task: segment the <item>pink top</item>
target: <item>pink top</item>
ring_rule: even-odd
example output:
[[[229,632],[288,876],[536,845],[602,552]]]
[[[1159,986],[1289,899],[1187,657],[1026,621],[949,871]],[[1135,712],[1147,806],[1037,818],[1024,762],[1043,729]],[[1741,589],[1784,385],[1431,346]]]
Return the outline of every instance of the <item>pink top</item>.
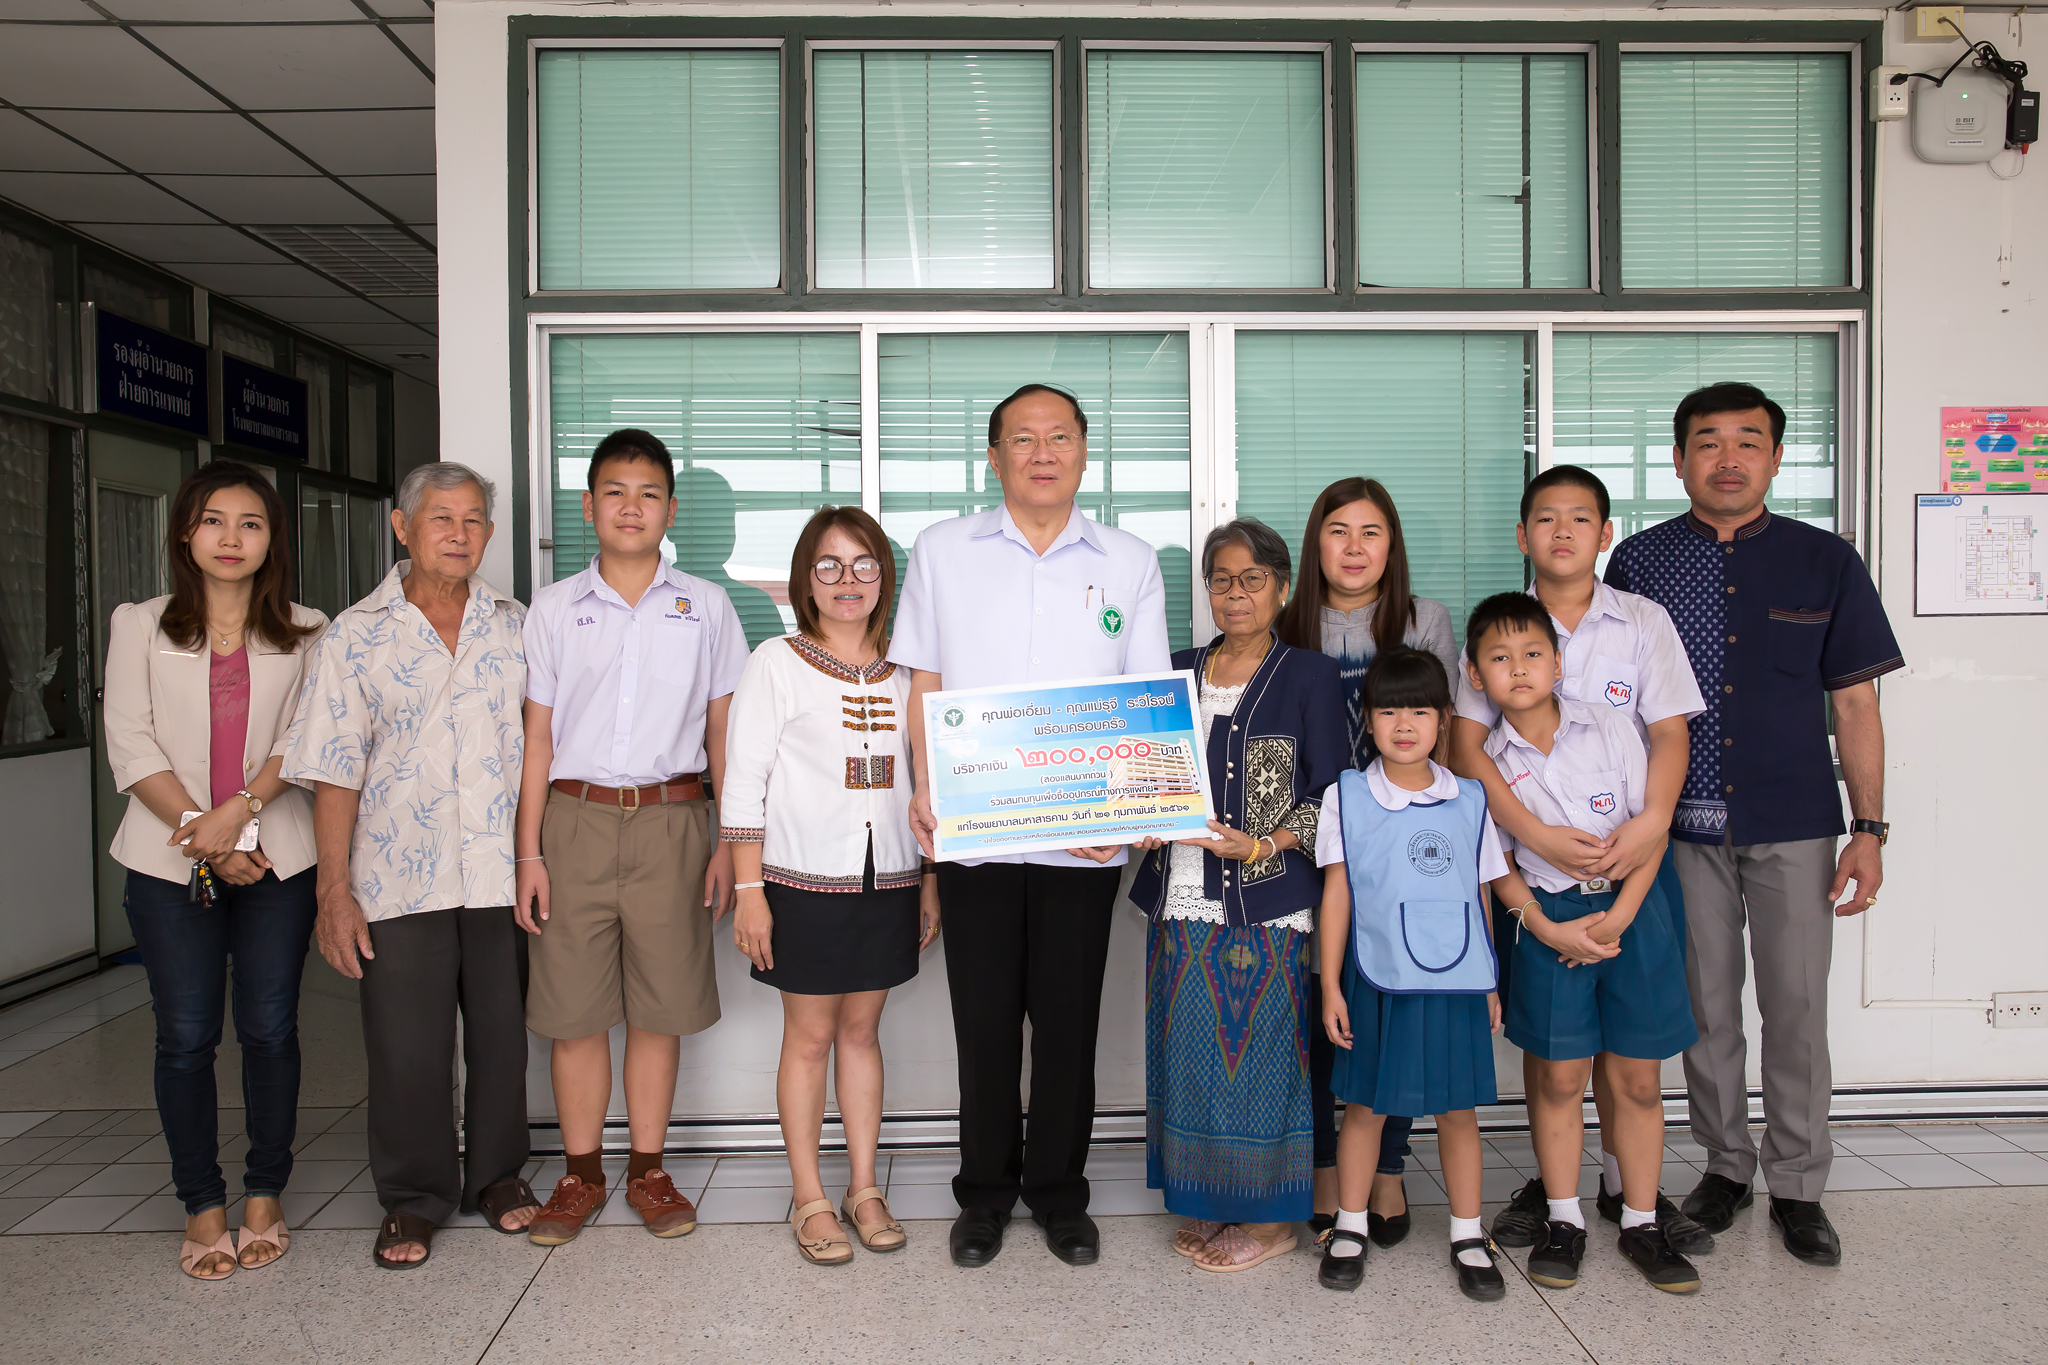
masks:
[[[216,808],[244,787],[246,781],[242,771],[245,752],[250,701],[250,678],[246,646],[226,655],[211,653],[209,701],[209,767],[212,805]]]

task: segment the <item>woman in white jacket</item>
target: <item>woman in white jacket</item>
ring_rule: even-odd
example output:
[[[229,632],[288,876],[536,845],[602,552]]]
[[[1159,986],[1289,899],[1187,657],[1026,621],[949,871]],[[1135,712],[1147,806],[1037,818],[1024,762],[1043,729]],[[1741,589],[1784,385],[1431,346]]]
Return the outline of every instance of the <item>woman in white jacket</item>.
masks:
[[[877,1026],[889,990],[916,975],[919,954],[939,932],[936,876],[923,866],[907,822],[913,768],[907,746],[908,674],[884,658],[895,574],[886,535],[861,509],[825,507],[803,529],[793,559],[788,593],[799,631],[766,642],[754,652],[733,696],[728,721],[726,781],[720,795],[721,835],[733,848],[737,896],[734,940],[753,962],[753,978],[781,990],[786,1022],[777,1085],[778,1111],[793,1178],[795,1238],[803,1257],[816,1264],[841,1264],[853,1255],[839,1218],[852,1222],[865,1248],[896,1251],[906,1240],[874,1180],[884,1084]],[[847,1195],[836,1218],[819,1173],[818,1146],[826,1099],[826,1066],[835,1056],[838,1103],[851,1164]]]

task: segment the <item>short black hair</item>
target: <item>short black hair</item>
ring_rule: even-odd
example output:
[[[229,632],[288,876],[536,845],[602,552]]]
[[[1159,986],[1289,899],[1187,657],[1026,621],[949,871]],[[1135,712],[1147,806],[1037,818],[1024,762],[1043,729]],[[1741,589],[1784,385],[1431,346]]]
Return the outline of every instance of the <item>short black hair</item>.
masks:
[[[1362,686],[1364,710],[1369,711],[1386,708],[1423,708],[1447,711],[1453,707],[1450,683],[1440,659],[1426,651],[1405,647],[1397,647],[1380,652],[1366,671]]]
[[[1070,392],[1049,384],[1034,382],[1021,386],[996,405],[990,415],[988,429],[988,445],[992,448],[999,444],[1001,436],[1003,415],[1008,406],[1022,398],[1038,393],[1050,393],[1065,399],[1072,407],[1081,437],[1087,437],[1088,421],[1077,398]]]
[[[669,496],[674,497],[675,479],[673,460],[665,444],[651,433],[638,429],[621,429],[613,432],[601,440],[593,451],[587,474],[587,487],[595,493],[600,467],[609,460],[617,459],[646,461],[654,465],[662,472]]]
[[[1764,409],[1769,417],[1774,447],[1782,444],[1786,423],[1786,415],[1782,407],[1754,385],[1741,382],[1721,382],[1693,390],[1682,399],[1674,414],[1674,445],[1682,451],[1688,444],[1691,420],[1695,417],[1758,408]]]
[[[1520,505],[1520,521],[1527,524],[1538,493],[1553,487],[1582,487],[1593,492],[1600,518],[1604,523],[1610,519],[1611,504],[1609,491],[1603,481],[1591,471],[1579,466],[1566,464],[1553,466],[1540,472],[1525,485]]]
[[[1476,605],[1469,617],[1466,632],[1466,654],[1469,662],[1476,666],[1483,636],[1498,628],[1537,629],[1549,642],[1554,651],[1559,649],[1559,641],[1549,612],[1535,596],[1525,592],[1504,592],[1489,596]]]

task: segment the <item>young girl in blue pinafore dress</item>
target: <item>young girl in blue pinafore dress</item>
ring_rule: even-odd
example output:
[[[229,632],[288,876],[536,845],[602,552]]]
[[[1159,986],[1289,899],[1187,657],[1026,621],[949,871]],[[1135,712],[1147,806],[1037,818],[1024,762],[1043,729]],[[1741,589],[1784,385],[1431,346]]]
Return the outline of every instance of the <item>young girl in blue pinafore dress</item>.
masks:
[[[1331,1089],[1348,1106],[1338,1144],[1339,1214],[1317,1276],[1324,1287],[1351,1291],[1361,1282],[1368,1237],[1367,1204],[1384,1116],[1435,1115],[1451,1219],[1451,1259],[1463,1293],[1482,1302],[1504,1298],[1505,1284],[1480,1225],[1482,1151],[1475,1108],[1497,1102],[1490,1035],[1500,1028],[1497,971],[1482,888],[1490,884],[1513,905],[1528,900],[1528,891],[1504,856],[1479,783],[1459,779],[1432,759],[1446,748],[1453,700],[1441,661],[1418,650],[1382,652],[1365,676],[1364,703],[1378,757],[1365,771],[1346,771],[1324,796],[1316,860],[1326,871],[1320,922],[1323,979],[1343,986],[1324,995],[1324,1026],[1337,1049]]]

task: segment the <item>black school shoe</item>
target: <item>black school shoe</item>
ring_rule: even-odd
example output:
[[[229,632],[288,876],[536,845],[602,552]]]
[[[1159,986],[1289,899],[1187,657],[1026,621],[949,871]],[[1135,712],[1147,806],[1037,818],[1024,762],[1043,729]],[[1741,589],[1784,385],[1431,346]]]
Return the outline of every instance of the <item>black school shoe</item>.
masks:
[[[1584,1228],[1559,1220],[1547,1220],[1544,1239],[1531,1253],[1528,1263],[1528,1277],[1536,1283],[1551,1288],[1569,1288],[1576,1284],[1588,1237]]]
[[[1491,1228],[1492,1238],[1499,1246],[1513,1248],[1533,1247],[1542,1240],[1548,1219],[1547,1193],[1540,1175],[1526,1183],[1511,1199],[1506,1208],[1496,1215]]]
[[[1504,1277],[1495,1264],[1496,1250],[1486,1238],[1477,1238],[1451,1242],[1450,1249],[1452,1262],[1457,1272],[1460,1291],[1470,1299],[1482,1302],[1499,1301],[1505,1297],[1506,1289]],[[1470,1249],[1479,1249],[1486,1253],[1489,1262],[1483,1266],[1472,1266],[1460,1260],[1460,1253]]]
[[[1621,1230],[1617,1244],[1618,1250],[1635,1266],[1654,1287],[1672,1294],[1690,1294],[1698,1291],[1701,1283],[1697,1270],[1686,1258],[1673,1249],[1661,1224],[1654,1222]]]
[[[1324,1250],[1318,1267],[1317,1280],[1322,1287],[1342,1292],[1355,1291],[1361,1282],[1366,1258],[1369,1247],[1356,1233],[1336,1229],[1324,1243]],[[1332,1254],[1335,1247],[1340,1244],[1358,1246],[1358,1254],[1351,1256],[1339,1256]]]
[[[1660,1191],[1655,1204],[1656,1223],[1662,1230],[1672,1250],[1684,1256],[1710,1254],[1715,1248],[1715,1238],[1704,1227],[1681,1211]],[[1620,1194],[1609,1195],[1602,1179],[1595,1203],[1599,1214],[1606,1221],[1619,1224],[1624,1203]]]
[[[1786,1249],[1796,1257],[1811,1264],[1826,1266],[1840,1265],[1841,1247],[1838,1235],[1818,1202],[1783,1199],[1774,1196],[1769,1199],[1770,1220],[1780,1229]]]
[[[1392,1248],[1405,1239],[1411,1230],[1411,1217],[1406,1208],[1405,1178],[1401,1186],[1405,1212],[1388,1218],[1368,1211],[1369,1239],[1380,1248]]]
[[[1711,1172],[1704,1175],[1684,1201],[1682,1212],[1694,1220],[1709,1233],[1717,1235],[1728,1230],[1737,1211],[1753,1206],[1754,1192],[1751,1186]]]

